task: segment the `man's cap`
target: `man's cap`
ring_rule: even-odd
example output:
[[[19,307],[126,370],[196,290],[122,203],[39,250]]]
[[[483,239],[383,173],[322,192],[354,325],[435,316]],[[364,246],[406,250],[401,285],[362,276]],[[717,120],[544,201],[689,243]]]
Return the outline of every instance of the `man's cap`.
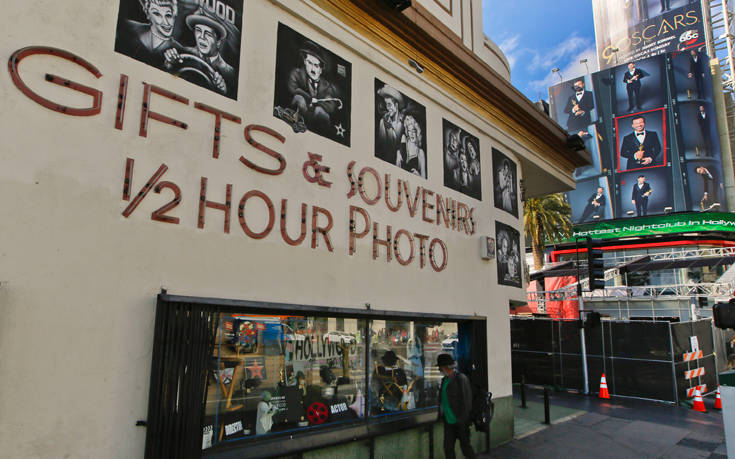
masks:
[[[193,14],[186,17],[186,23],[189,28],[193,31],[195,26],[198,24],[206,25],[213,29],[218,35],[220,40],[224,39],[227,35],[226,29],[217,21],[201,14]]]
[[[437,366],[441,367],[442,366],[448,366],[454,364],[455,362],[454,358],[449,354],[444,353],[437,356]]]
[[[396,101],[399,106],[403,106],[403,97],[399,91],[392,87],[386,84],[378,90],[378,95],[383,98],[390,98]]]

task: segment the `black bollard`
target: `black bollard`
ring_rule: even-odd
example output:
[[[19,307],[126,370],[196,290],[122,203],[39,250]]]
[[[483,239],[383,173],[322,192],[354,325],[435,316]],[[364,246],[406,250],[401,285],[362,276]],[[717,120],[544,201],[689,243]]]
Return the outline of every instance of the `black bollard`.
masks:
[[[521,408],[527,408],[526,400],[525,383],[525,375],[522,375],[521,378],[520,388],[521,404]]]
[[[550,417],[549,400],[549,396],[550,392],[548,387],[544,387],[544,411],[545,419],[544,423],[548,425],[550,425]]]

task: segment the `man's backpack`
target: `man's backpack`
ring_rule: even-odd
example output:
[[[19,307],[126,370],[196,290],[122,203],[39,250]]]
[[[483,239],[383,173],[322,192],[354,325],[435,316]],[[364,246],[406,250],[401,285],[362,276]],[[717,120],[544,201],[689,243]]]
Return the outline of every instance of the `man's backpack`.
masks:
[[[482,391],[475,387],[473,391],[473,406],[470,414],[470,418],[474,423],[477,431],[485,432],[489,432],[490,424],[494,414],[494,403],[492,400],[492,393],[487,391]]]

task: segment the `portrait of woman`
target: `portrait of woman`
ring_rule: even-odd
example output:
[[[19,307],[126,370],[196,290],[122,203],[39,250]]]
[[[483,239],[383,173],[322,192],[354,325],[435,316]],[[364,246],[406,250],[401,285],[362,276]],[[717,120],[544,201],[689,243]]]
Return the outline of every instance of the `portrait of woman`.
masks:
[[[422,134],[421,127],[413,114],[407,113],[404,119],[404,135],[399,150],[396,161],[396,165],[412,173],[420,176],[426,179],[426,156],[422,146]]]

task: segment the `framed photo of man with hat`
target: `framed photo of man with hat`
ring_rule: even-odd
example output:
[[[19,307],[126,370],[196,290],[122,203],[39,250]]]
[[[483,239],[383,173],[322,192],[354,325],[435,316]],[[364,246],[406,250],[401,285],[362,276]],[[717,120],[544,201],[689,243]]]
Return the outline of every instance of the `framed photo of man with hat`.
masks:
[[[215,3],[209,2],[194,2],[183,0],[120,0],[115,50],[130,57],[178,76],[185,80],[213,91],[232,99],[237,99],[241,40],[242,0],[219,0]]]
[[[333,140],[346,146],[350,146],[351,130],[351,64],[312,40],[279,22],[277,39],[274,104],[274,116],[289,124],[297,134],[308,131]]]
[[[376,78],[375,83],[375,156],[416,175],[426,178],[427,174],[426,142],[427,138],[426,129],[426,111],[425,107],[386,83]]]

